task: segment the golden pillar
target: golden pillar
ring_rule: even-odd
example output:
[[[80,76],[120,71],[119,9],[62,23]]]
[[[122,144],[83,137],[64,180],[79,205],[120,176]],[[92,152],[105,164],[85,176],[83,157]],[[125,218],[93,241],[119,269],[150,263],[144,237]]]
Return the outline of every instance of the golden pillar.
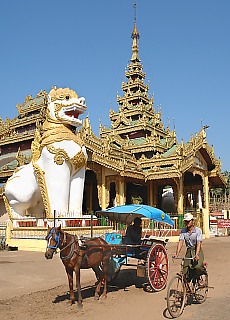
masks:
[[[183,214],[184,206],[184,202],[183,187],[183,176],[181,176],[180,180],[179,178],[178,194],[178,204],[177,206],[178,210],[178,214]]]
[[[178,213],[178,228],[182,228],[184,224],[183,223],[183,218],[184,202],[183,185],[183,175],[182,175],[179,180],[178,193],[178,203],[177,207]]]
[[[105,171],[105,167],[102,167],[102,176],[101,191],[101,204],[102,210],[105,210],[106,208],[106,182]]]
[[[205,174],[204,179],[204,198],[205,206],[202,211],[203,215],[203,232],[206,238],[210,238],[209,220],[209,185],[208,176],[209,175]]]
[[[124,191],[125,193],[124,182],[124,177],[120,177],[119,182],[119,205],[124,205],[125,203],[125,198]]]

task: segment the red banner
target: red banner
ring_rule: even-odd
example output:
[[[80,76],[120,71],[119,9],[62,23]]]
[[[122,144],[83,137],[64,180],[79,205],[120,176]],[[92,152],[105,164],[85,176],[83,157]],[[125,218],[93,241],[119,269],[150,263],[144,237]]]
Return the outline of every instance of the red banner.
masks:
[[[217,227],[220,228],[230,228],[230,219],[218,219],[217,222]]]

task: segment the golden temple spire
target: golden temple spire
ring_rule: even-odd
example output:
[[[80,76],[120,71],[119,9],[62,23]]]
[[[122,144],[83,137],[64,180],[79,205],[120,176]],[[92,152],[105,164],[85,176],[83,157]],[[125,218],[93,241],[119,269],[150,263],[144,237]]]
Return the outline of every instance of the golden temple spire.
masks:
[[[131,36],[133,40],[132,47],[132,52],[133,52],[131,60],[132,62],[139,61],[140,61],[138,54],[138,40],[140,36],[136,26],[136,2],[134,2],[134,28]]]

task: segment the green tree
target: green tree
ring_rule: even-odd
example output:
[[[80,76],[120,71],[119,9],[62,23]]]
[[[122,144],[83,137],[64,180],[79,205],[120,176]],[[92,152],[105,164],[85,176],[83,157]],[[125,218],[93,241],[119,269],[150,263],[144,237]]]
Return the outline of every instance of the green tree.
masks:
[[[226,179],[227,182],[226,187],[220,188],[214,188],[210,189],[210,197],[213,198],[221,198],[225,196],[228,196],[230,193],[230,173],[229,171],[225,171],[223,172],[222,173],[222,174]]]
[[[229,195],[230,193],[230,172],[229,171],[225,171],[222,173],[223,175],[227,180],[227,185],[225,189],[226,194]]]

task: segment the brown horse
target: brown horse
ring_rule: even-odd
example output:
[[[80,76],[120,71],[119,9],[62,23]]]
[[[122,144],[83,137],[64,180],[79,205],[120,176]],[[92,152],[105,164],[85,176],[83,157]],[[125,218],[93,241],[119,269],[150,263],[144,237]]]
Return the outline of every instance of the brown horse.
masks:
[[[95,292],[95,299],[99,299],[99,294],[102,283],[104,287],[102,297],[106,298],[106,287],[108,266],[112,248],[107,243],[103,238],[95,238],[87,240],[82,244],[78,243],[80,242],[77,237],[62,230],[61,226],[48,229],[46,238],[47,242],[47,246],[45,256],[48,259],[52,259],[54,253],[59,247],[60,251],[60,257],[65,267],[69,282],[70,296],[70,304],[75,303],[73,287],[73,271],[75,272],[76,278],[76,285],[78,293],[78,306],[82,306],[82,298],[80,280],[80,269],[92,268],[99,279]]]

